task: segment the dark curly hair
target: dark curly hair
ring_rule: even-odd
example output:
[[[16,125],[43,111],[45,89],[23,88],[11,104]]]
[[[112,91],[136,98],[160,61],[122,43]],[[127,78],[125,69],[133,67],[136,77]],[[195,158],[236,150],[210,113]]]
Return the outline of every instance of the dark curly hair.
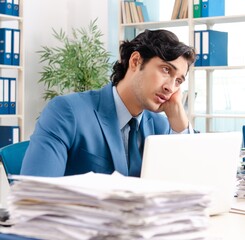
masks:
[[[120,60],[116,61],[113,67],[112,73],[110,78],[113,84],[113,85],[117,85],[119,81],[123,79],[125,75],[128,68],[129,60],[131,55],[134,51],[138,51],[140,53],[142,60],[142,68],[152,57],[158,57],[165,61],[173,61],[182,55],[187,61],[188,65],[188,69],[191,64],[195,62],[195,52],[194,48],[187,45],[179,41],[178,37],[174,33],[167,30],[160,29],[162,30],[146,30],[130,41],[126,40],[121,43],[120,48]]]

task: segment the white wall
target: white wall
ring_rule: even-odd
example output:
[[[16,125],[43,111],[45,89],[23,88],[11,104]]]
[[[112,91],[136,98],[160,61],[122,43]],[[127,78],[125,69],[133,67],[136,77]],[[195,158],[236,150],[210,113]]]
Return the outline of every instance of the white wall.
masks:
[[[24,0],[24,40],[25,50],[24,54],[25,68],[25,139],[28,139],[32,133],[37,119],[45,104],[46,104],[42,98],[44,86],[38,82],[42,66],[39,62],[39,56],[37,51],[41,50],[41,46],[55,46],[56,43],[52,36],[52,28],[59,30],[60,28],[64,29],[69,34],[72,28],[87,27],[90,21],[98,17],[98,26],[104,35],[102,39],[107,47],[108,31],[108,0],[93,1],[81,0],[43,0],[39,1],[35,0]]]

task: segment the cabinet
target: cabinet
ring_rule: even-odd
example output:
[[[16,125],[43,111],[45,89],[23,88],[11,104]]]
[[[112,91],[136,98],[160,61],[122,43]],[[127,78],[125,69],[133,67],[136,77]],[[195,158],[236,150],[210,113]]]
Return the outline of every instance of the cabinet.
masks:
[[[13,35],[15,39],[15,47],[12,46],[12,49],[19,54],[19,63],[15,63],[15,65],[11,64],[0,64],[0,76],[3,78],[12,78],[16,79],[15,82],[15,87],[11,88],[9,86],[9,94],[12,90],[12,96],[16,96],[8,101],[14,101],[16,110],[14,114],[4,113],[0,113],[0,126],[19,126],[19,140],[22,141],[24,140],[24,80],[24,62],[23,51],[24,47],[23,40],[23,0],[18,1],[12,1],[18,3],[19,11],[18,16],[4,14],[0,14],[0,27],[3,28],[14,29],[19,30],[19,37],[16,38],[16,35]]]
[[[119,42],[126,38],[125,32],[134,30],[136,34],[145,29],[167,28],[176,33],[183,27],[187,39],[184,43],[194,46],[194,30],[201,30],[212,29],[228,32],[228,66],[191,67],[187,78],[188,102],[188,116],[190,121],[194,127],[202,132],[225,131],[240,131],[245,119],[245,110],[242,98],[245,92],[245,57],[244,59],[245,48],[243,43],[238,43],[239,35],[242,33],[240,29],[244,29],[245,19],[245,14],[233,13],[235,14],[225,14],[225,16],[198,18],[193,18],[193,0],[188,0],[188,18],[182,19],[171,20],[171,13],[168,19],[159,21],[153,21],[137,23],[124,24],[121,20],[121,0],[118,4],[119,8],[119,22],[118,26],[119,32]],[[170,13],[172,10],[174,1],[151,0],[153,1],[144,0],[144,4],[148,7],[149,3],[151,9],[154,8],[159,12],[164,14],[163,4],[170,3]],[[232,7],[233,1],[225,0],[225,8],[229,10],[229,3]],[[238,4],[245,4],[241,0],[235,7],[238,9],[245,9]],[[177,34],[180,40],[183,41],[184,36]]]

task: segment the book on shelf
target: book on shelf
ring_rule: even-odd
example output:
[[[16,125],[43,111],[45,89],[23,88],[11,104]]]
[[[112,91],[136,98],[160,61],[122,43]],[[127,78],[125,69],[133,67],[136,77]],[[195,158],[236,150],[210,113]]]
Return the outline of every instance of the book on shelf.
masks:
[[[132,22],[134,23],[138,23],[140,22],[139,18],[138,13],[135,2],[129,2],[130,10],[132,18]]]
[[[146,6],[142,3],[144,2],[140,2],[136,1],[135,3],[139,18],[139,19],[140,22],[144,22],[149,20],[148,17],[147,11]],[[142,9],[145,7],[145,10]],[[147,16],[144,15],[146,15],[147,13]],[[143,12],[144,10],[144,14]]]
[[[188,17],[188,0],[175,0],[175,3],[174,4],[171,18],[172,20],[177,19],[183,19]]]
[[[123,1],[121,1],[121,23],[127,23],[126,10],[125,2]]]
[[[189,18],[188,17],[188,0],[182,0],[182,2],[179,15],[179,19]]]
[[[122,14],[121,20],[123,24],[134,23],[144,22],[149,21],[149,18],[147,8],[143,3],[144,2],[134,1],[122,1],[121,4],[121,16]]]
[[[126,22],[123,22],[127,24],[128,23],[132,23],[132,21],[133,23],[130,9],[130,5],[128,1],[124,1],[123,3],[125,6],[126,7],[122,9],[125,9]]]

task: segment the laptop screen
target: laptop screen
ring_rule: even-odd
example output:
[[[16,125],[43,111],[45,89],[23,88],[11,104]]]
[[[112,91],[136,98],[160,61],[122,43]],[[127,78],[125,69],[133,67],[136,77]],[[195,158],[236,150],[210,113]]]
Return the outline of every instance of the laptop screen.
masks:
[[[213,190],[210,214],[215,214],[229,211],[232,199],[235,193],[237,167],[239,163],[239,157],[242,140],[242,136],[240,132],[227,132],[225,133],[210,133],[188,134],[158,135],[150,136],[146,138],[143,158],[141,176],[142,178],[159,179],[172,182],[178,182],[209,187]]]

